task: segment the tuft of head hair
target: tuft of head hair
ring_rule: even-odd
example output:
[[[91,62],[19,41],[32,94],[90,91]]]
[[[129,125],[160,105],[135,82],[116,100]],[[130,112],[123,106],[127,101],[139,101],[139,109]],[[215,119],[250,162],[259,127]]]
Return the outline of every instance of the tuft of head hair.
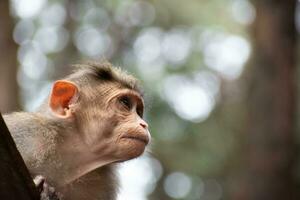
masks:
[[[91,79],[98,81],[112,82],[116,82],[123,86],[124,87],[134,90],[142,94],[141,88],[140,87],[139,82],[134,76],[130,75],[125,71],[118,67],[113,66],[112,64],[106,61],[102,61],[104,62],[89,62],[82,64],[73,65],[76,69],[74,73],[70,75],[67,79],[71,80],[78,84],[90,82]]]

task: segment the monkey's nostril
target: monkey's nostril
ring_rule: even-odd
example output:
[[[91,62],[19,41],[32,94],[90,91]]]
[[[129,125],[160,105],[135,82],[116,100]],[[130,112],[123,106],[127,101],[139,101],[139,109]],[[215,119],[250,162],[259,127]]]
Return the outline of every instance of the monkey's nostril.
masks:
[[[140,124],[143,128],[147,128],[149,126],[145,123],[140,123]]]

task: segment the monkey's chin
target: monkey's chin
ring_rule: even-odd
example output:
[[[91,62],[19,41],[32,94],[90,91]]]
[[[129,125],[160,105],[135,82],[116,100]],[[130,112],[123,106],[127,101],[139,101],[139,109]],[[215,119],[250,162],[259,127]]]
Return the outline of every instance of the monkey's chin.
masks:
[[[124,138],[122,142],[123,142],[123,149],[121,154],[123,154],[123,161],[132,159],[137,157],[143,154],[144,151],[146,147],[146,143],[139,140],[134,139],[130,139]]]

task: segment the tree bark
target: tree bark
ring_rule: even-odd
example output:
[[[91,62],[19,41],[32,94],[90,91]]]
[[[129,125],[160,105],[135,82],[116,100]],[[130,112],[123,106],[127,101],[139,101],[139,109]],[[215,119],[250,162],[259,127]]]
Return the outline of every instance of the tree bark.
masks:
[[[26,200],[37,200],[41,198],[35,186],[28,170],[16,146],[2,117],[0,112],[0,199],[21,200],[19,199]]]
[[[0,89],[0,110],[3,112],[9,112],[15,110],[19,108],[18,95],[18,87],[16,79],[17,69],[17,63],[16,58],[17,46],[14,42],[12,36],[14,23],[12,18],[9,12],[9,0],[0,0],[0,25],[1,29],[0,34]]]
[[[249,73],[250,73],[247,108],[249,114],[245,149],[244,166],[242,171],[242,175],[239,180],[230,199],[237,200],[288,200],[299,199],[296,193],[293,175],[294,154],[295,150],[294,139],[294,135],[296,110],[295,102],[296,90],[295,82],[296,68],[296,30],[294,22],[295,14],[296,0],[255,0],[254,3],[256,10],[256,20],[252,28],[253,50],[253,56]]]

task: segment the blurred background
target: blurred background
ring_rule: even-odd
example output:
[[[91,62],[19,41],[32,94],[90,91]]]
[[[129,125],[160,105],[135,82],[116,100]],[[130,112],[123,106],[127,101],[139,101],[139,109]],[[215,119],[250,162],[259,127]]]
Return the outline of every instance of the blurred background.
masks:
[[[47,96],[54,80],[64,77],[72,70],[71,64],[89,60],[100,60],[104,58],[132,73],[141,80],[146,92],[146,118],[149,123],[153,139],[152,152],[132,161],[121,165],[120,174],[122,186],[118,200],[170,200],[175,199],[198,200],[282,200],[299,199],[300,168],[298,150],[299,137],[298,106],[299,74],[297,68],[298,55],[297,40],[300,29],[300,9],[298,0],[187,0],[17,0],[0,0],[0,109],[3,113],[20,110],[34,111]]]

